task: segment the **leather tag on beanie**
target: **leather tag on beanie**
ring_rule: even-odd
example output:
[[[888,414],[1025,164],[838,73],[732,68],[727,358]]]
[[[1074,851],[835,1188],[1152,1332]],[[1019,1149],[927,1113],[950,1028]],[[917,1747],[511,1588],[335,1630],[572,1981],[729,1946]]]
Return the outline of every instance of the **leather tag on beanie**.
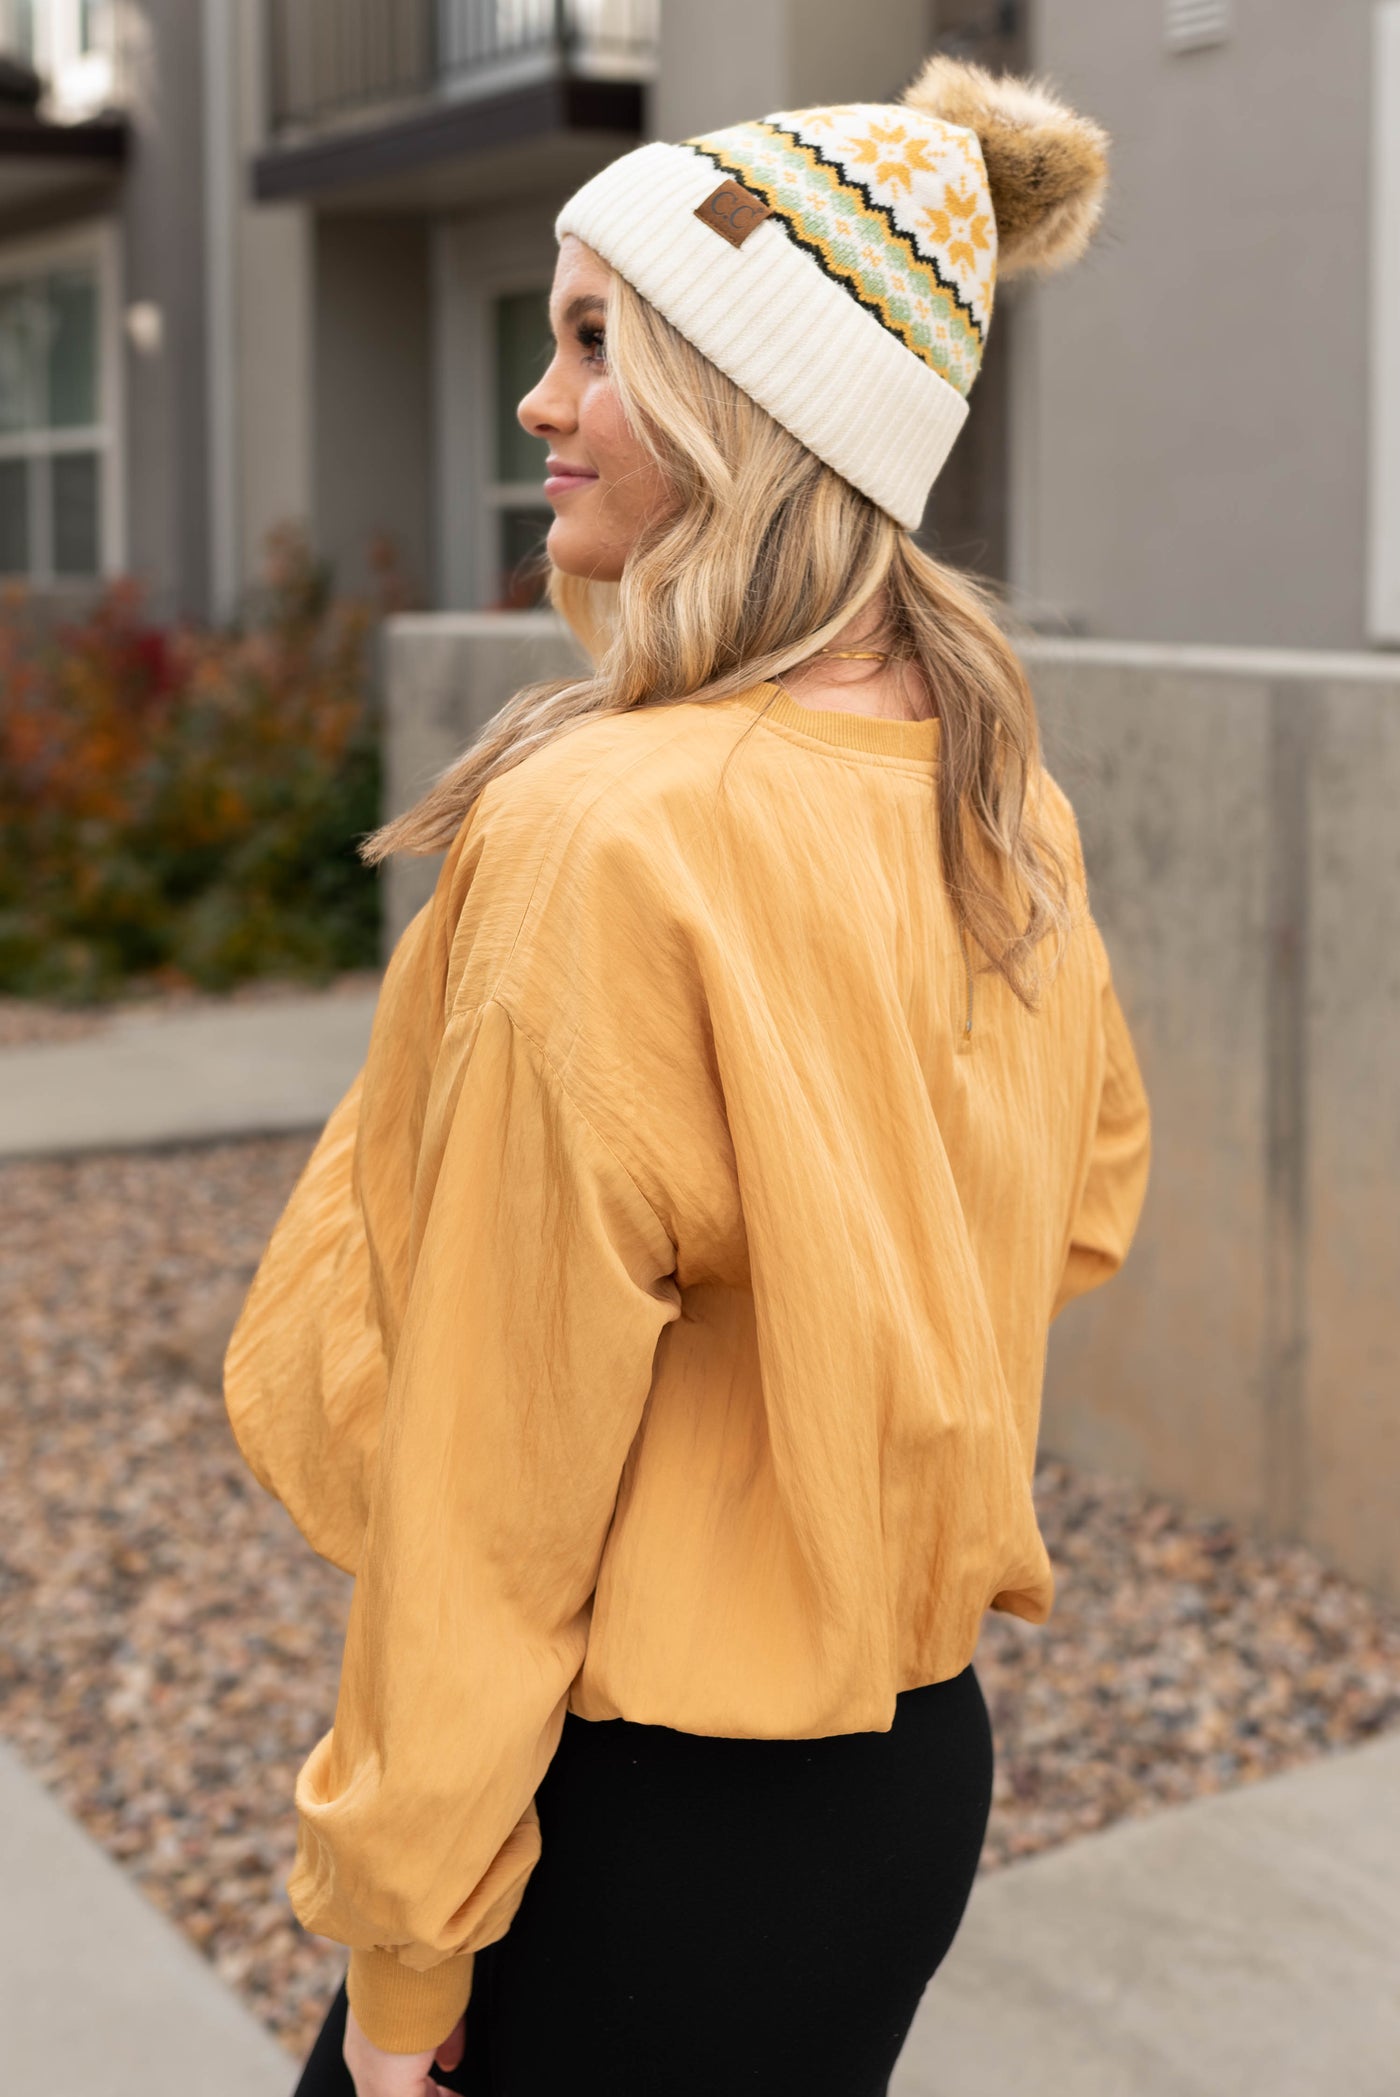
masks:
[[[696,208],[694,215],[737,248],[762,221],[772,214],[772,207],[736,180],[726,179]]]

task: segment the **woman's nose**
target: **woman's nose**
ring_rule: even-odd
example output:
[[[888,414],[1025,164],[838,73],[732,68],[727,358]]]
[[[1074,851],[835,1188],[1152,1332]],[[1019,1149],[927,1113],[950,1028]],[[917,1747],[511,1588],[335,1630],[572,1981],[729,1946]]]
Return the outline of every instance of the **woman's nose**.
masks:
[[[547,372],[520,401],[516,410],[517,418],[528,434],[542,438],[555,431],[572,427],[572,413],[564,393],[552,381]]]

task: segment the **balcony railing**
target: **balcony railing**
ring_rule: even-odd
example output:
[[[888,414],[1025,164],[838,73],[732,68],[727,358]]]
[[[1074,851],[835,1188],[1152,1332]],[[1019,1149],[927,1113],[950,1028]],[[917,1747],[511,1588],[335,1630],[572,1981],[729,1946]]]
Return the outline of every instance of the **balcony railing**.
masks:
[[[597,78],[648,78],[655,61],[660,0],[268,0],[266,15],[270,128],[275,136],[303,133],[428,97],[486,92],[560,72]]]

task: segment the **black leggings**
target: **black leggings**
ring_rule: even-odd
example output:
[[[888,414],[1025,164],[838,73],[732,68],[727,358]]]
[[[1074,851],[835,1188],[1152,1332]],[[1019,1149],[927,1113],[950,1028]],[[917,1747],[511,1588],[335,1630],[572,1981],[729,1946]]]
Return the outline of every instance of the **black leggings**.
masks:
[[[891,1730],[778,1741],[705,1736],[622,1720],[587,1722],[570,1713],[537,1795],[543,1849],[506,1936],[477,1953],[462,2066],[437,2078],[466,2097],[559,2097],[596,2090],[610,2097],[718,2097],[744,2091],[787,2097],[882,2097],[926,1984],[949,1948],[966,1908],[984,1839],[992,1794],[993,1740],[982,1689],[971,1663],[958,1676],[900,1693]],[[341,2053],[346,2004],[341,1987],[293,2097],[352,2097]]]

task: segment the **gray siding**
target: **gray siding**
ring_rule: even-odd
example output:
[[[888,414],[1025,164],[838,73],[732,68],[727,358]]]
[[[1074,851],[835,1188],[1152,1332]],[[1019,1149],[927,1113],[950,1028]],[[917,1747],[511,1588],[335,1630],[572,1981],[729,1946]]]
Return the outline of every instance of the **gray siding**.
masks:
[[[425,600],[430,586],[429,495],[431,478],[429,240],[425,217],[321,217],[317,223],[314,372],[314,502],[319,550],[334,561],[339,586],[358,589],[367,580],[366,555],[372,533],[384,531],[394,539],[402,566],[418,598]]]
[[[208,426],[203,180],[202,11],[188,0],[143,0],[139,35],[130,24],[126,52],[135,140],[122,191],[123,295],[126,304],[150,300],[162,310],[162,343],[154,354],[125,348],[127,566],[147,579],[155,612],[202,615],[210,608]]]
[[[1081,622],[1090,633],[1168,640],[1324,646],[1365,646],[1370,0],[1236,0],[1229,42],[1178,57],[1164,49],[1162,0],[1039,0],[1032,61],[1114,135],[1112,201],[1096,248],[1074,269],[1034,290],[1032,325],[1020,332],[1014,493],[1020,582],[1030,599]]]

